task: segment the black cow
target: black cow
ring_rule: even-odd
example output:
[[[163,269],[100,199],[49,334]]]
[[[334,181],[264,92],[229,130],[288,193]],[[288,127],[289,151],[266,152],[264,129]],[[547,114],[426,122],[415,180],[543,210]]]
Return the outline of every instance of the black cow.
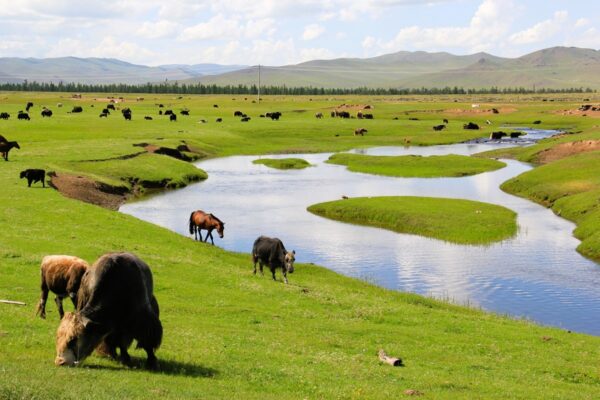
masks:
[[[189,110],[182,110],[181,109],[180,114],[185,116],[189,116]]]
[[[217,117],[216,122],[221,122],[224,120],[222,118],[218,118]]]
[[[169,120],[172,121],[176,121],[177,119],[177,118],[176,114],[172,113],[171,115],[170,113]]]
[[[538,125],[536,124],[541,124],[542,121],[541,120],[537,120],[532,123],[535,124]]]
[[[213,108],[218,108],[219,106],[217,104],[213,104]]]
[[[122,112],[122,114],[125,119],[126,120],[130,121],[132,118],[132,112],[129,108],[125,108],[121,110]]]
[[[521,136],[522,135],[524,135],[524,133],[520,131],[515,131],[510,133],[510,138],[517,138]]]
[[[83,110],[84,109],[80,106],[74,106],[71,112],[72,113],[81,113]]]
[[[174,114],[172,110],[169,109],[169,110],[164,111],[164,115],[172,115]]]
[[[0,119],[8,120],[10,118],[10,114],[6,112],[2,112],[1,114],[0,112]]]
[[[242,117],[243,115],[244,114],[240,111],[235,111],[234,113],[234,117]]]
[[[57,355],[55,365],[74,366],[84,360],[96,347],[116,359],[119,347],[121,362],[130,366],[131,359],[127,351],[133,340],[137,340],[137,346],[143,348],[147,354],[146,366],[151,369],[157,369],[157,359],[154,353],[161,344],[163,331],[159,316],[159,307],[153,292],[153,279],[149,266],[133,254],[127,253],[110,253],[102,256],[88,269],[83,278],[77,295],[78,303],[75,313],[66,313],[57,331],[56,340]]]
[[[261,236],[255,240],[252,251],[252,258],[254,265],[254,274],[256,274],[256,264],[259,263],[261,275],[263,275],[263,265],[267,265],[272,273],[273,280],[276,280],[275,274],[275,270],[279,268],[282,270],[284,281],[287,285],[287,273],[293,273],[294,271],[295,251],[287,252],[284,246],[280,239],[276,238],[270,238],[265,236]]]
[[[114,111],[115,109],[115,108],[114,104],[108,104],[106,108]]]
[[[31,187],[31,184],[37,182],[41,182],[44,188],[45,188],[45,174],[46,174],[45,170],[41,169],[27,169],[25,170],[20,172],[20,179],[26,178],[28,183],[28,187]]]
[[[241,122],[246,122],[250,121],[251,118],[247,116],[243,116],[245,117],[241,118]]]
[[[164,108],[164,105],[163,104],[159,104],[158,107],[160,108]]]
[[[50,110],[46,108],[44,108],[41,112],[41,116],[44,117],[51,117],[53,114],[54,113]]]
[[[374,119],[374,118],[373,114],[365,113],[367,114],[363,114],[363,118],[366,119]]]
[[[109,108],[104,108],[102,111],[102,113],[109,115],[110,113],[110,112]]]
[[[433,126],[433,130],[436,131],[440,131],[446,128],[446,125],[442,125],[444,124],[440,125]]]
[[[147,120],[152,120],[154,119],[150,116],[145,116],[144,119]]]
[[[504,137],[507,136],[507,133],[500,131],[496,131],[498,132],[492,132],[490,135],[489,139],[492,140],[500,140]]]
[[[472,122],[467,123],[469,124],[463,124],[463,128],[466,130],[476,130],[480,129],[478,125]]]
[[[9,151],[13,148],[15,148],[20,149],[20,148],[19,144],[15,141],[3,141],[5,142],[0,142],[0,154],[5,161],[8,161],[8,157]]]
[[[29,114],[25,112],[19,111],[17,118],[20,120],[30,120],[30,118]]]

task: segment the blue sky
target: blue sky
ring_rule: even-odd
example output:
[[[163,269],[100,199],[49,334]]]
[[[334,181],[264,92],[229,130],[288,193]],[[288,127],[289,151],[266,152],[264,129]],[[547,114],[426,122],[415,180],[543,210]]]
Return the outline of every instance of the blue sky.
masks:
[[[207,1],[203,0],[125,0],[121,1],[101,0],[0,0],[0,57],[54,57],[67,56],[90,57],[110,57],[147,65],[205,63],[282,65],[317,59],[344,57],[369,57],[402,50],[445,51],[456,54],[468,54],[483,51],[502,56],[515,57],[543,48],[554,46],[574,46],[600,49],[600,1],[530,0],[526,1],[506,0],[256,0]]]

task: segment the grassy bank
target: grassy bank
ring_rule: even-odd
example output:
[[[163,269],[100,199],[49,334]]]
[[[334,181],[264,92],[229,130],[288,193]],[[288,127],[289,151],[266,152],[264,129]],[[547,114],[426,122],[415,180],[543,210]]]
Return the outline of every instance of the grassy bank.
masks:
[[[461,244],[486,244],[506,239],[514,235],[517,231],[516,214],[512,211],[500,206],[474,201],[442,198],[410,197],[389,197],[355,198],[316,204],[308,207],[308,211],[324,217],[345,222],[378,227],[401,233],[406,233],[419,235]]]
[[[303,169],[309,167],[311,164],[306,161],[306,160],[298,158],[271,159],[271,158],[263,158],[252,161],[255,164],[261,164],[272,168],[285,170],[290,169]]]
[[[157,154],[128,159],[124,165],[117,161],[97,162],[141,151],[132,144],[146,143],[174,148],[183,142],[209,156],[336,150],[372,145],[449,143],[489,134],[486,130],[475,132],[462,131],[461,123],[468,120],[519,123],[536,119],[539,113],[574,105],[576,100],[531,104],[516,97],[500,98],[498,102],[517,102],[518,112],[497,115],[475,115],[438,112],[447,108],[470,110],[470,96],[455,103],[452,97],[430,100],[347,97],[313,99],[269,97],[259,104],[229,96],[195,97],[147,96],[144,102],[135,103],[135,94],[124,101],[133,111],[133,121],[126,121],[118,114],[100,120],[97,115],[106,102],[89,95],[78,101],[52,94],[4,93],[0,97],[0,110],[14,114],[10,121],[0,121],[0,134],[21,144],[21,150],[12,150],[9,162],[0,162],[0,227],[0,298],[27,302],[25,307],[0,304],[0,398],[224,398],[234,396],[245,399],[328,398],[387,398],[413,388],[434,399],[511,398],[595,398],[600,387],[599,371],[600,338],[577,334],[439,302],[415,295],[390,291],[311,265],[298,265],[288,285],[253,276],[249,255],[229,252],[197,242],[132,217],[63,197],[53,189],[30,188],[17,177],[24,168],[42,168],[98,176],[119,182],[122,177],[137,176],[141,181],[185,176],[189,164]],[[50,300],[47,321],[33,317],[39,294],[39,263],[46,254],[74,254],[91,261],[107,251],[134,251],[151,266],[165,334],[163,343],[157,354],[162,367],[159,373],[124,368],[113,362],[93,356],[76,369],[54,368],[54,336],[58,321],[56,309]],[[376,120],[360,122],[370,131],[367,137],[353,137],[356,120],[314,119],[314,112],[328,110],[343,103],[372,105]],[[157,102],[176,110],[187,106],[193,115],[172,123],[158,116]],[[379,347],[404,359],[404,369],[379,364],[376,354]],[[35,103],[31,121],[17,121],[14,115],[30,99]],[[448,132],[432,132],[431,126],[445,116],[450,119]],[[284,112],[281,121],[259,119],[258,114],[278,110]],[[245,124],[231,116],[238,108],[254,118]],[[42,104],[56,111],[54,117],[43,120],[38,116]],[[544,114],[544,124],[564,123],[560,118]],[[67,114],[73,105],[84,105],[83,114]],[[132,354],[142,361],[144,351],[132,350]],[[143,120],[143,115],[153,115],[154,121]],[[213,120],[223,116],[220,125]]]
[[[375,156],[345,153],[339,153],[331,156],[327,161],[329,163],[347,166],[348,170],[355,172],[360,172],[380,175],[400,177],[457,177],[473,175],[498,169],[506,166],[502,162],[490,159],[456,155],[432,156],[427,157],[410,155],[406,156]]]

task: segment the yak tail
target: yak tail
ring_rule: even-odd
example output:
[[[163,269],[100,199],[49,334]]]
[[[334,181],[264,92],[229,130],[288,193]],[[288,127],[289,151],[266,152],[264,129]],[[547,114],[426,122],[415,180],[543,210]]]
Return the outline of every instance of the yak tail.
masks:
[[[194,212],[192,212],[189,219],[189,232],[190,234],[194,234],[195,232],[196,226],[194,223],[193,218]]]

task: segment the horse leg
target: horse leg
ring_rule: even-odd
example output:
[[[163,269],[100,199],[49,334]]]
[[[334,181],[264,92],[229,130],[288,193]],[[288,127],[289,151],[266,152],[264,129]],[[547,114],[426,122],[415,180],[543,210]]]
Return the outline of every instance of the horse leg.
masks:
[[[61,297],[57,295],[55,298],[55,302],[58,308],[60,319],[62,319],[64,315],[63,305],[62,302],[62,297]]]
[[[214,242],[212,234],[212,229],[209,229],[207,232],[207,233],[206,237],[204,241],[207,242],[207,241],[209,237],[211,238],[211,242],[214,246]]]

